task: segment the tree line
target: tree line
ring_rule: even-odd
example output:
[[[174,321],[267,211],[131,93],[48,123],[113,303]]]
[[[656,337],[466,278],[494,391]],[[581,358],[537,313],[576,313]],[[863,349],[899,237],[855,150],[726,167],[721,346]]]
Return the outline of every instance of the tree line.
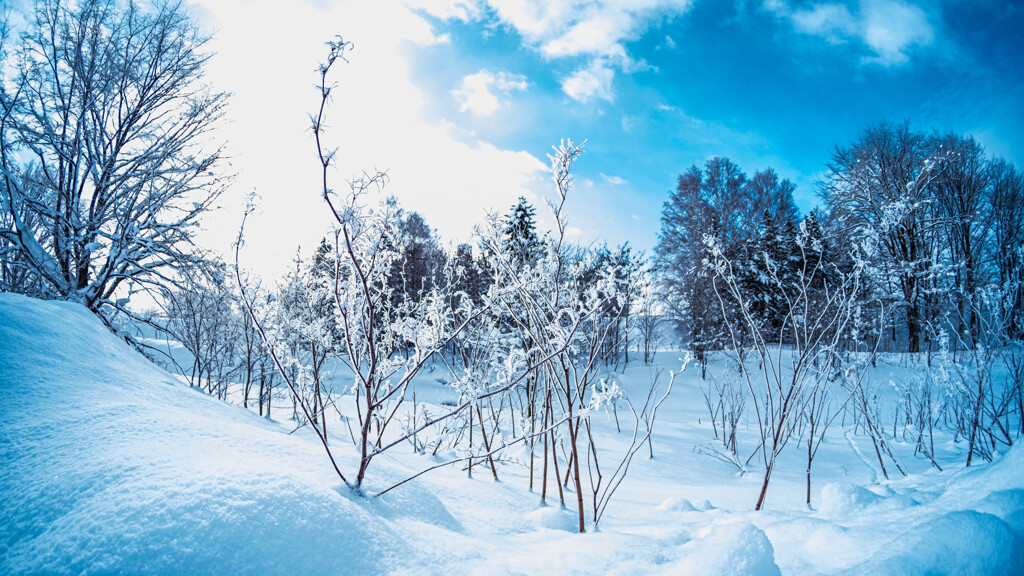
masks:
[[[825,259],[822,276],[852,270],[856,262],[866,267],[860,294],[858,336],[846,344],[914,353],[937,351],[944,336],[959,345],[972,346],[984,326],[997,319],[1009,338],[1019,339],[1022,333],[1021,252],[1024,247],[1024,176],[1010,162],[990,156],[971,135],[916,132],[907,124],[882,122],[866,128],[854,143],[836,148],[817,187],[823,206],[802,217],[793,200],[794,186],[767,168],[749,177],[728,158],[710,158],[702,168],[695,165],[679,177],[677,187],[664,207],[657,251],[657,263],[671,318],[698,355],[729,345],[725,316],[737,316],[736,302],[727,298],[723,309],[714,293],[709,240],[719,247],[752,299],[750,312],[765,328],[778,333],[781,297],[791,291],[797,271]],[[772,339],[783,343],[788,336],[777,333]],[[806,235],[807,246],[798,246],[799,235]]]

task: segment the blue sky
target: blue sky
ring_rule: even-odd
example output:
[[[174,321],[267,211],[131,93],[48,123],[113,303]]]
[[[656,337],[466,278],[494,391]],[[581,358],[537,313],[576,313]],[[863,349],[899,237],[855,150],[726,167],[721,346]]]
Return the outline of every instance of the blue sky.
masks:
[[[840,3],[788,2],[695,2],[554,2],[569,6],[559,25],[544,30],[542,3],[498,1],[474,5],[459,17],[441,17],[422,11],[446,42],[407,50],[411,79],[427,95],[425,115],[450,121],[499,147],[525,150],[540,157],[560,137],[588,138],[588,155],[579,163],[579,193],[588,197],[576,221],[586,239],[600,235],[615,243],[627,240],[644,249],[653,245],[661,206],[679,173],[713,155],[729,156],[749,173],[768,166],[797,184],[797,203],[805,210],[815,206],[815,183],[835,145],[849,144],[868,125],[879,120],[910,121],[915,127],[972,134],[993,153],[1018,162],[1022,141],[1023,7],[995,2],[919,2],[880,0]],[[594,81],[589,85],[568,83],[575,74]]]
[[[730,157],[748,173],[770,166],[797,185],[797,202],[804,211],[815,205],[815,183],[836,145],[850,144],[867,125],[881,120],[910,121],[915,127],[972,134],[991,152],[1023,166],[1024,5],[984,0],[381,0],[185,0],[196,23],[212,36],[206,79],[213,88],[233,93],[227,119],[210,143],[225,143],[236,182],[207,223],[200,243],[229,255],[247,193],[259,193],[262,210],[249,221],[246,264],[269,276],[285,271],[300,245],[307,254],[328,231],[331,221],[319,195],[319,170],[307,117],[318,105],[316,64],[325,54],[324,42],[339,34],[356,44],[349,61],[331,76],[338,85],[328,116],[327,145],[339,147],[337,169],[330,174],[335,188],[345,189],[345,179],[366,170],[387,169],[392,180],[384,193],[395,195],[406,209],[419,211],[449,244],[473,240],[473,226],[490,213],[504,213],[521,194],[537,206],[541,227],[551,225],[542,201],[553,193],[546,155],[561,138],[587,139],[586,153],[576,165],[577,188],[568,205],[570,241],[629,243],[648,252],[656,242],[661,208],[680,173],[714,155]],[[12,20],[16,27],[27,0],[14,0]]]

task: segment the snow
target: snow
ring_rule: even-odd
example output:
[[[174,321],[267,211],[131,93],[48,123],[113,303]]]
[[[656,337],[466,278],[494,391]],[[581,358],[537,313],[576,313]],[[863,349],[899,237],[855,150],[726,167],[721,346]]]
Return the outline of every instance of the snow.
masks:
[[[714,439],[700,392],[699,370],[685,372],[658,417],[651,460],[643,447],[598,529],[576,535],[576,511],[561,508],[553,485],[546,506],[528,487],[528,471],[512,463],[499,467],[501,482],[494,482],[484,464],[468,479],[464,470],[449,468],[430,473],[379,498],[356,497],[341,485],[308,427],[296,430],[283,403],[272,421],[202,393],[147,361],[78,305],[0,294],[0,573],[315,574],[441,573],[468,574],[1024,574],[1024,450],[1017,445],[990,462],[963,468],[962,447],[948,438],[936,438],[943,473],[913,455],[913,446],[895,445],[910,474],[885,481],[872,467],[870,439],[838,427],[827,436],[816,461],[811,510],[804,505],[805,471],[799,448],[782,453],[763,511],[752,511],[761,480],[754,458],[745,473],[693,450]],[[375,461],[371,483],[387,484],[434,462],[402,450]],[[636,362],[612,378],[627,394],[650,383],[650,368]],[[627,443],[603,409],[593,412],[594,424],[609,446]],[[907,380],[912,369],[893,362],[879,368],[879,379]],[[745,419],[739,432],[740,449],[750,454],[756,432]],[[658,362],[674,369],[679,352],[662,351]],[[336,449],[345,466],[355,454],[340,441]]]
[[[4,293],[0,299],[0,367],[3,474],[0,502],[5,517],[0,532],[0,573],[53,572],[207,573],[284,572],[314,573],[370,572],[378,569],[391,543],[402,546],[401,538],[377,517],[391,512],[340,492],[314,445],[291,437],[261,418],[193,391],[134,352],[79,306],[65,303],[43,303]],[[407,511],[428,510],[433,498],[422,492]]]
[[[775,563],[773,546],[764,532],[749,522],[740,521],[723,524],[713,524],[706,530],[707,534],[682,546],[687,554],[674,565],[672,571],[681,575],[729,576],[734,575],[767,576],[777,576],[781,574],[779,567]]]

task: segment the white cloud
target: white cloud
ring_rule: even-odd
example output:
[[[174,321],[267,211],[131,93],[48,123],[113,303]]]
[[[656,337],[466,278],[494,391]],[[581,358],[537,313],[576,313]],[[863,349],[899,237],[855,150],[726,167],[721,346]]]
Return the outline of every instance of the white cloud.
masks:
[[[840,42],[847,37],[856,34],[858,23],[847,7],[840,4],[819,4],[807,9],[797,10],[792,13],[790,17],[795,28],[802,33],[820,36],[834,43]]]
[[[423,46],[428,46],[442,44],[450,44],[451,40],[450,34],[440,34],[442,35],[433,36],[415,41],[418,45]]]
[[[626,184],[627,182],[626,180],[618,176],[603,174],[605,173],[600,173],[601,178],[608,184],[612,186],[620,186]]]
[[[572,55],[606,56],[626,53],[624,43],[637,39],[645,31],[665,17],[685,13],[692,4],[692,0],[487,0],[494,12],[502,22],[516,29],[529,43],[540,47],[541,52],[552,57]]]
[[[586,103],[593,98],[599,98],[611,102],[614,98],[612,83],[614,79],[614,71],[602,60],[598,59],[591,62],[589,66],[575,71],[561,82],[563,91],[570,97],[582,103]]]
[[[474,4],[478,15],[482,13],[481,5],[488,5],[491,13],[503,24],[515,30],[527,44],[549,59],[584,58],[589,63],[562,79],[563,89],[567,95],[581,102],[594,98],[611,100],[614,69],[629,73],[651,69],[647,62],[634,60],[629,54],[625,44],[637,39],[646,31],[666,18],[682,14],[689,10],[693,0],[479,0]],[[666,43],[671,47],[675,42],[666,37]],[[443,10],[434,14],[442,17]]]
[[[860,0],[856,11],[852,11],[846,4],[832,2],[813,4],[807,7],[794,9],[783,0],[767,0],[764,4],[765,9],[774,13],[777,17],[789,20],[798,32],[823,38],[834,45],[856,40],[871,51],[872,55],[863,58],[864,63],[873,63],[885,66],[897,66],[909,62],[908,51],[915,47],[930,45],[934,39],[934,30],[925,11],[920,7],[903,0]]]
[[[463,21],[475,20],[481,16],[481,7],[476,0],[406,0],[406,4],[412,8],[426,11],[429,14],[442,20],[457,19]]]
[[[495,94],[494,90],[506,93],[513,91],[522,91],[528,89],[528,84],[524,76],[505,72],[494,73],[486,70],[482,70],[474,74],[465,76],[460,82],[458,87],[450,93],[460,104],[460,111],[468,111],[476,115],[487,116],[492,114],[501,108],[503,104]]]
[[[878,57],[869,59],[885,66],[902,64],[908,61],[906,50],[913,46],[925,46],[931,44],[934,38],[934,32],[924,11],[919,7],[892,0],[872,0],[863,2],[862,8],[863,20],[863,40],[876,53]]]
[[[563,35],[551,39],[544,42],[541,48],[541,53],[549,57],[567,57],[583,55],[592,55],[625,59],[626,53],[624,46],[619,42],[613,41],[618,37],[624,36],[623,22],[620,20],[621,14],[607,13],[573,24]]]

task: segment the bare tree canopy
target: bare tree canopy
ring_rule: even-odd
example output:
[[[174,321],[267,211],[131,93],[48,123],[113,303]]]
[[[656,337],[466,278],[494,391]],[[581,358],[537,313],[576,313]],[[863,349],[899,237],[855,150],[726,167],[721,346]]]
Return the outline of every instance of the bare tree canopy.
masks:
[[[131,1],[90,0],[74,3],[40,0],[27,27],[1,45],[0,92],[0,251],[4,265],[0,275],[0,287],[45,297],[75,300],[98,312],[105,306],[119,306],[115,292],[124,287],[136,290],[169,283],[177,266],[202,259],[190,242],[199,217],[211,206],[228,179],[218,171],[223,151],[209,143],[211,129],[223,114],[228,94],[211,91],[204,81],[204,67],[210,55],[202,51],[207,38],[199,32],[180,3],[161,3],[146,9]]]

